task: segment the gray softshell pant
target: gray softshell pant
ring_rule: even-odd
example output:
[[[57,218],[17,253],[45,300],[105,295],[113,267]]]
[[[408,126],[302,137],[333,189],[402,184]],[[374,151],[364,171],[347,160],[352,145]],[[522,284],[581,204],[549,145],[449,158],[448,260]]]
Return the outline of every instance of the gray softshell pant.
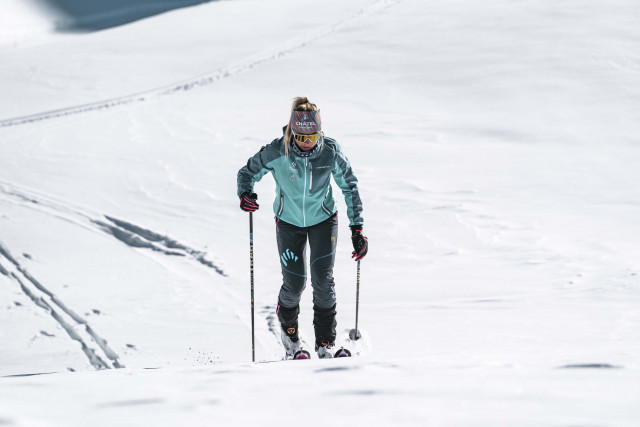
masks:
[[[279,295],[279,301],[282,306],[292,308],[298,306],[302,293],[306,286],[307,272],[306,257],[308,240],[310,253],[309,268],[313,290],[313,297],[314,309],[325,310],[331,309],[336,306],[335,287],[333,271],[338,234],[338,222],[337,213],[326,220],[318,224],[308,227],[298,227],[283,221],[276,219],[276,229],[277,241],[283,278],[283,283]]]
[[[337,234],[338,222],[336,213],[326,220],[313,226],[307,227],[298,227],[280,220],[276,218],[276,230],[278,247],[283,278],[283,282],[279,295],[277,314],[284,332],[293,331],[297,339],[299,304],[303,290],[305,289],[307,276],[306,256],[308,240],[310,251],[310,258],[309,267],[313,289],[314,317],[314,326],[316,342],[316,348],[322,345],[332,345],[336,336],[336,309],[335,284],[333,276],[333,269],[337,244]]]

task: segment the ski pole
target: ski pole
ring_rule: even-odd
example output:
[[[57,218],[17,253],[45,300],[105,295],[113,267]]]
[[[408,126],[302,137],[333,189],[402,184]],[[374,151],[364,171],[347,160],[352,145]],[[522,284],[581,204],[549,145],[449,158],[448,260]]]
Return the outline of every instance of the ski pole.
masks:
[[[350,332],[350,338],[355,341],[361,337],[359,333],[358,332],[358,321],[359,303],[359,299],[360,277],[360,260],[358,260],[357,267],[357,276],[356,299],[356,316],[355,329]]]
[[[252,344],[252,362],[255,362],[255,344],[254,321],[254,275],[253,252],[253,217],[251,211],[249,216],[250,222],[250,277],[251,299],[251,322]]]
[[[357,278],[356,299],[356,316],[355,335],[355,339],[359,339],[358,328],[358,323],[359,303],[359,299],[360,277],[360,260],[358,260],[357,267]]]

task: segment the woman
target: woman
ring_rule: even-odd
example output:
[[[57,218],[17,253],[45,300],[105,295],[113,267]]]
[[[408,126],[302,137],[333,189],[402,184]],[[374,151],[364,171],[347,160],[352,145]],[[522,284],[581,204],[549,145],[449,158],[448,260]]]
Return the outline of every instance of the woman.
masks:
[[[276,235],[283,280],[278,299],[277,314],[282,330],[282,339],[288,357],[304,358],[298,333],[299,302],[306,283],[307,274],[306,259],[306,245],[309,241],[311,282],[313,288],[315,348],[319,358],[334,357],[333,351],[336,335],[336,300],[333,273],[338,231],[337,209],[330,182],[331,174],[343,193],[346,202],[354,250],[351,257],[360,260],[367,254],[368,240],[362,233],[363,226],[362,207],[356,178],[338,143],[322,133],[319,108],[305,97],[297,97],[293,101],[289,123],[283,129],[284,135],[261,148],[238,173],[237,190],[242,211],[252,212],[258,209],[257,196],[253,191],[254,183],[270,172],[276,181],[276,196],[273,207],[275,213]],[[337,351],[336,356],[347,355],[343,352]]]

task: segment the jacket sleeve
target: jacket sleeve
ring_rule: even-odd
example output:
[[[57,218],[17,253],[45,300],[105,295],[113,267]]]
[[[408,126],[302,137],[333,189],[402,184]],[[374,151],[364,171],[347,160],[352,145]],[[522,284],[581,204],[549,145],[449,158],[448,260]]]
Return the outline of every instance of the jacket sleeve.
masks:
[[[246,192],[253,192],[254,183],[259,181],[264,175],[273,170],[273,169],[269,164],[280,157],[279,140],[275,140],[270,144],[262,147],[258,153],[257,153],[247,161],[247,164],[240,169],[237,176],[237,196],[239,197]]]
[[[342,151],[340,145],[335,143],[336,150],[335,163],[333,173],[334,180],[341,190],[344,196],[347,207],[347,213],[350,221],[350,225],[363,225],[362,209],[363,209],[358,187],[358,181],[352,169],[348,160]]]

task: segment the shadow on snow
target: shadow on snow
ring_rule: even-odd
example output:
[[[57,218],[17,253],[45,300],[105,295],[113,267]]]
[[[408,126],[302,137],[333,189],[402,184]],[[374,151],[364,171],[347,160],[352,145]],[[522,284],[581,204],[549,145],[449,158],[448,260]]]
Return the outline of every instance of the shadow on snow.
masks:
[[[62,15],[63,19],[58,25],[57,30],[62,32],[85,31],[97,31],[125,24],[172,10],[208,2],[213,0],[120,0],[98,1],[76,0],[37,0],[37,1]]]

